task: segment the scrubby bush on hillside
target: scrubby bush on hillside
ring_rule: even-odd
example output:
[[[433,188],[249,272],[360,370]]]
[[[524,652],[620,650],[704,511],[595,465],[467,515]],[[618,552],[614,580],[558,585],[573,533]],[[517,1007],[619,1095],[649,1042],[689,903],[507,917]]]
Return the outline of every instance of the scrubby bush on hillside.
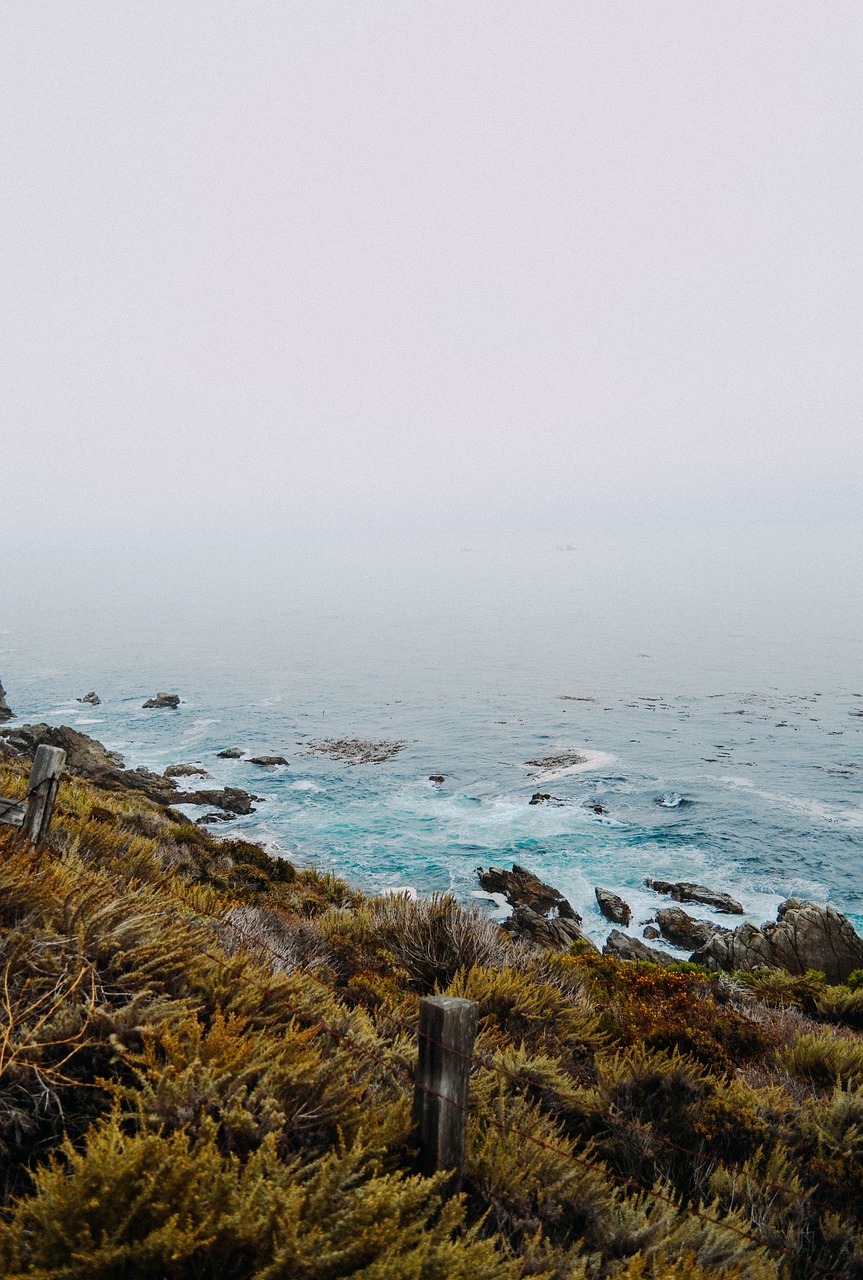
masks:
[[[100,1280],[303,1278],[550,1280],[808,1280],[822,1268],[843,1280],[863,1277],[863,1041],[858,1034],[860,988],[774,974],[732,983],[697,970],[626,964],[577,950],[567,956],[514,945],[492,923],[445,897],[422,902],[366,898],[331,877],[292,867],[243,842],[222,842],[134,796],[77,783],[63,786],[52,842],[38,858],[0,830],[0,1225],[0,1270],[11,1276]],[[417,1177],[410,1121],[419,998],[432,990],[467,996],[479,1003],[464,1199],[441,1203],[439,1180]],[[4,791],[21,776],[9,765]]]

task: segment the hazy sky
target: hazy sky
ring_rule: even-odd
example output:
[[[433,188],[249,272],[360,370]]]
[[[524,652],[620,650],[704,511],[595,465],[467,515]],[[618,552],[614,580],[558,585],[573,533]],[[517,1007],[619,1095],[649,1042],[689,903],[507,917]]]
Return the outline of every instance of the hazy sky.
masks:
[[[5,7],[1,40],[2,518],[323,522],[460,523],[485,512],[515,523],[528,511],[575,523],[593,504],[718,503],[744,493],[750,508],[852,505],[863,492],[863,200],[863,8],[855,2],[471,2],[99,2],[14,0]]]

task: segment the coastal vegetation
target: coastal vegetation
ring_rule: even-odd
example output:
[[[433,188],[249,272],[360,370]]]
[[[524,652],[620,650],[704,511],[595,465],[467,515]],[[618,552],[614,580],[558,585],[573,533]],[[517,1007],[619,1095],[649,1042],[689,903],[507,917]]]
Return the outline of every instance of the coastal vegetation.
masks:
[[[366,897],[335,877],[295,866],[242,839],[220,839],[139,791],[71,776],[62,786],[49,839],[38,851],[0,828],[0,1274],[65,1280],[334,1279],[393,1280],[604,1280],[796,1280],[863,1275],[863,973],[831,986],[817,971],[795,976],[770,969],[724,976],[686,962],[663,967],[602,956],[580,942],[557,952],[517,939],[450,898]],[[419,998],[434,991],[469,997],[480,1005],[469,1108],[466,1176],[460,1194],[449,1196],[444,1176],[419,1176],[411,1118]],[[0,793],[24,796],[28,762],[7,754],[0,763]]]

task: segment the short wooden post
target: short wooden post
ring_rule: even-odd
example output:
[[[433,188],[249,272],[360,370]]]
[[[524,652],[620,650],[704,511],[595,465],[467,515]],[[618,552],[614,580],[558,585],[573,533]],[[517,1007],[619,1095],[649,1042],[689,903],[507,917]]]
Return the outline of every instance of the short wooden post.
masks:
[[[47,834],[61,775],[66,759],[66,752],[60,748],[43,744],[37,747],[29,780],[26,813],[23,828],[27,836],[34,844],[38,844]]]
[[[448,996],[422,998],[420,1006],[418,1060],[414,1101],[413,1119],[419,1138],[421,1172],[428,1174],[443,1170],[454,1170],[453,1189],[457,1188],[464,1170],[470,1067],[479,1006],[474,1001]]]

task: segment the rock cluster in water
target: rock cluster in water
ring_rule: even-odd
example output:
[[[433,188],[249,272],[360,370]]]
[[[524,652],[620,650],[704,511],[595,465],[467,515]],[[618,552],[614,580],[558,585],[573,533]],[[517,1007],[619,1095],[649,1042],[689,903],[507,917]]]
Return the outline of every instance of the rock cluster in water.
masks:
[[[161,708],[176,709],[180,706],[180,696],[174,693],[158,692],[154,697],[147,700],[142,704],[143,709]]]
[[[602,914],[613,923],[628,926],[632,917],[631,907],[618,895],[601,887],[595,887],[596,900]]]
[[[9,706],[6,697],[1,681],[0,683],[0,723],[7,721],[14,718],[14,713]]]
[[[690,882],[666,882],[649,877],[644,881],[647,887],[658,893],[668,895],[679,902],[696,902],[713,907],[717,911],[729,914],[743,914],[744,910],[743,905],[726,893],[713,890],[705,886]]]
[[[352,765],[375,763],[383,763],[395,757],[408,745],[406,740],[325,739],[309,741],[304,744],[307,754],[320,754],[327,755],[333,759]]]
[[[78,702],[95,706],[101,705],[101,699],[95,691],[90,691],[83,696],[77,699]]]
[[[854,970],[863,968],[863,941],[848,918],[831,907],[791,897],[778,908],[777,921],[759,927],[746,922],[732,932],[715,932],[691,958],[711,969],[749,971],[760,968],[782,969],[794,974],[803,974],[809,970],[822,971],[829,982],[844,982]]]
[[[166,768],[163,775],[167,778],[186,777],[201,777],[206,778],[210,776],[206,769],[203,766],[189,763],[177,763]]]
[[[671,944],[691,951],[705,944],[717,933],[728,934],[730,930],[713,922],[692,917],[680,907],[660,908],[656,913],[656,921],[661,935]]]
[[[513,912],[502,927],[516,937],[555,949],[566,949],[576,941],[585,944],[594,950],[598,949],[581,929],[581,917],[559,891],[543,882],[533,873],[514,863],[511,872],[501,868],[476,869],[480,884],[489,893],[503,895]]]
[[[657,964],[666,965],[673,963],[674,958],[668,953],[648,946],[638,939],[614,929],[610,934],[603,948],[603,954],[620,960],[648,962]]]
[[[800,975],[810,970],[821,971],[830,983],[845,982],[854,970],[863,970],[863,940],[848,918],[831,907],[790,897],[779,908],[776,922],[759,926],[746,922],[733,929],[691,916],[678,906],[658,909],[655,924],[648,924],[644,931],[645,938],[660,939],[690,953],[689,959],[715,971],[750,971],[761,968],[777,969]],[[596,949],[581,929],[582,918],[562,894],[522,866],[514,863],[511,871],[499,868],[477,869],[480,886],[489,893],[502,895],[513,910],[503,927],[516,937],[556,949],[565,949],[577,941]],[[664,965],[673,964],[676,957],[618,929],[611,930],[602,953],[624,961],[644,961]],[[672,883],[648,880],[649,886],[684,900],[704,901],[718,910],[737,913],[738,904],[726,894],[687,882]],[[631,908],[619,895],[598,886],[594,891],[601,911],[612,922],[628,927],[632,918]]]

